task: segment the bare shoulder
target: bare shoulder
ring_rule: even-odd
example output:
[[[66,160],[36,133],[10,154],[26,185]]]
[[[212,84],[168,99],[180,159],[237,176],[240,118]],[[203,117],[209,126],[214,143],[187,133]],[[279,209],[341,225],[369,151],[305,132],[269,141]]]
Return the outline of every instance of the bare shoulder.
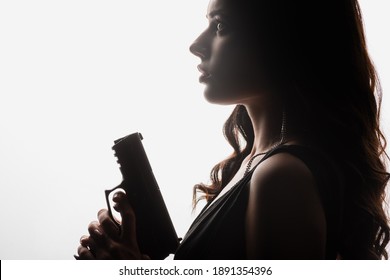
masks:
[[[282,259],[322,259],[324,255],[326,236],[326,226],[325,217],[315,179],[309,168],[299,158],[287,153],[279,153],[267,159],[257,167],[252,176],[246,221],[247,227],[247,236],[248,258]]]
[[[304,191],[302,190],[311,191],[309,190],[316,191],[315,180],[312,173],[303,161],[293,155],[286,153],[279,153],[267,159],[254,170],[251,182],[251,192],[265,192],[282,191],[295,193],[297,191]]]

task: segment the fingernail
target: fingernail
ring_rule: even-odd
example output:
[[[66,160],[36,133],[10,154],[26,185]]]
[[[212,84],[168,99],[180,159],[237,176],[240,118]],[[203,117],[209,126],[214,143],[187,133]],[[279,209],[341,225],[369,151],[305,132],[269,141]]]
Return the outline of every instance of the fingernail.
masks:
[[[102,233],[99,229],[95,229],[94,231],[97,235],[101,236],[102,234]]]

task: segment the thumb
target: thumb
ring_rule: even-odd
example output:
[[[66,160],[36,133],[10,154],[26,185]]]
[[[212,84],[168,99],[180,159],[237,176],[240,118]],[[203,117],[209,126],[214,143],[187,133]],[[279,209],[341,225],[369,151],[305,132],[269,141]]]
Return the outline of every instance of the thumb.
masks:
[[[122,221],[121,224],[121,239],[126,242],[129,241],[132,243],[137,244],[136,229],[136,218],[135,213],[125,193],[121,192],[117,192],[113,197],[113,201],[116,202],[115,209],[120,213]]]

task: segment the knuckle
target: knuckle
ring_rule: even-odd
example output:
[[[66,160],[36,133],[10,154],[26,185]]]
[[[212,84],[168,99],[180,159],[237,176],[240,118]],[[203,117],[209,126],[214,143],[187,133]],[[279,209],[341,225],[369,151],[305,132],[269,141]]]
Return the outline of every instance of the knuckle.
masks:
[[[88,249],[82,246],[79,246],[77,251],[79,256],[84,258],[90,255],[90,253]]]
[[[98,215],[98,219],[100,223],[101,224],[106,223],[110,218],[110,217],[107,210],[105,209],[103,209],[99,211]]]
[[[91,243],[100,243],[104,242],[105,238],[105,236],[103,232],[99,229],[95,229],[95,230],[91,232],[90,240],[91,238]]]
[[[117,250],[117,246],[112,242],[109,242],[107,245],[107,250],[110,252],[115,252]]]
[[[101,217],[100,222],[100,226],[101,224],[102,228],[106,230],[112,227],[113,223],[112,219],[108,216],[103,216],[105,217]]]
[[[79,247],[78,245],[77,252],[79,255],[83,249],[84,248],[86,248],[80,245]]]
[[[107,214],[107,209],[100,209],[97,214],[98,217],[100,217],[100,216],[105,214],[106,212]]]
[[[80,238],[80,244],[82,244],[83,245],[88,243],[89,237],[90,236],[84,235]]]
[[[95,230],[99,225],[100,224],[96,221],[92,221],[88,226],[88,230],[91,231]]]

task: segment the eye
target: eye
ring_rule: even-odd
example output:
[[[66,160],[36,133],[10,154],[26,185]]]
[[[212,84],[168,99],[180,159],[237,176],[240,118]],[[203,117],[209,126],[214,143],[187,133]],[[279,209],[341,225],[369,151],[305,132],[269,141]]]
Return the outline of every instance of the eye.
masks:
[[[220,22],[218,22],[216,26],[217,31],[219,32],[224,31],[224,30],[226,27],[226,25],[224,23]]]

